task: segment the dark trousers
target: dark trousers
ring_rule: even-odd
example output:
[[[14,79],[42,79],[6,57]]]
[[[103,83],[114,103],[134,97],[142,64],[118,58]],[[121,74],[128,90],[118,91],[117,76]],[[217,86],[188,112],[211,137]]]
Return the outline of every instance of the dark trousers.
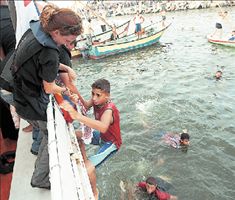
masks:
[[[10,112],[10,108],[9,104],[7,104],[0,96],[0,127],[2,130],[3,139],[4,138],[8,138],[13,140],[17,140],[18,136],[18,129],[15,129],[14,123]]]
[[[50,189],[49,172],[49,162],[48,143],[48,139],[47,122],[45,121],[40,121],[26,120],[31,124],[32,124],[34,128],[39,129],[40,133],[41,135],[42,133],[42,139],[39,149],[38,155],[35,163],[35,167],[32,178],[31,179],[31,183],[32,187],[34,187]]]

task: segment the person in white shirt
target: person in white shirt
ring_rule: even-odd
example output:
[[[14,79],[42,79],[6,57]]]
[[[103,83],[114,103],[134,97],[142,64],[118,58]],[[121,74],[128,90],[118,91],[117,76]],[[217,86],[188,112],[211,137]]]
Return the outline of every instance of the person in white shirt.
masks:
[[[145,20],[143,16],[139,13],[139,12],[138,10],[133,20],[135,24],[136,28],[135,29],[135,33],[137,34],[138,38],[139,39],[142,33],[141,25],[144,21]]]

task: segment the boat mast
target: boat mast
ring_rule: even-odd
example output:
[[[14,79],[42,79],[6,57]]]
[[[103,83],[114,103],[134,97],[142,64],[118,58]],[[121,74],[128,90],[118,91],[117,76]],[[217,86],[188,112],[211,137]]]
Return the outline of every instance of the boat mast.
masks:
[[[86,5],[81,1],[76,1],[79,2],[81,4],[90,11],[91,11],[93,15],[100,19],[102,21],[108,26],[112,28],[112,25],[108,23],[105,19],[93,10],[90,6],[86,4]]]

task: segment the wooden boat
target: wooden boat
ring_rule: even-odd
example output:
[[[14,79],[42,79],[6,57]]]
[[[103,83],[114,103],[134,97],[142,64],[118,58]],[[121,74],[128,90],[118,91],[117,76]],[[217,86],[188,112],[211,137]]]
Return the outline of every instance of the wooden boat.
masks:
[[[95,41],[93,40],[97,41],[102,42],[109,39],[112,32],[112,29],[110,29],[102,33],[98,33],[98,34],[92,36],[92,40]],[[119,37],[123,37],[125,36],[128,29],[128,28],[130,21],[129,19],[128,21],[127,21],[120,25],[116,27],[116,29],[117,33],[121,36]],[[86,40],[86,38],[78,38],[77,42],[81,42]]]
[[[234,47],[235,49],[235,41],[232,41],[224,39],[217,39],[210,36],[212,35],[208,35],[207,38],[210,43],[217,44],[230,47]]]
[[[97,41],[101,42],[106,40],[109,39],[110,35],[112,32],[112,28],[113,24],[110,23],[98,13],[95,11],[87,4],[82,1],[74,1],[74,2],[71,9],[73,9],[76,13],[78,10],[81,14],[85,16],[84,11],[82,11],[82,9],[86,9],[90,11],[97,19],[104,22],[108,28],[108,30],[104,32],[96,34],[92,36],[92,41]],[[126,35],[131,20],[129,20],[120,25],[116,26],[116,30],[120,37],[122,37]],[[86,41],[86,38],[79,36],[78,35],[77,41],[80,42]],[[87,20],[87,17],[84,18]]]
[[[81,38],[79,35],[77,41],[77,46],[71,51],[72,57],[73,58],[78,57],[82,57],[82,52],[80,51],[85,49],[83,48],[87,46],[87,42],[86,38]],[[98,42],[103,42],[109,39],[112,32],[112,30],[110,29],[102,33],[97,34],[92,36],[92,40]],[[127,34],[130,21],[130,20],[126,22],[125,22],[117,27],[116,29],[117,33],[120,37],[121,38],[125,36]]]
[[[131,34],[127,36],[113,41],[101,42],[95,42],[86,49],[80,49],[80,50],[83,54],[84,55],[88,56],[88,58],[93,59],[99,59],[108,56],[125,52],[141,48],[152,45],[158,42],[166,29],[170,26],[170,22],[168,25],[163,28],[160,29],[160,30],[156,28],[156,24],[150,25],[147,27],[143,28],[144,32],[140,38],[137,37],[136,34]],[[161,26],[160,24],[158,27]]]
[[[82,38],[79,36],[77,41],[77,45],[71,52],[72,58],[81,57],[82,57],[82,54],[80,50],[83,49],[84,45],[85,47],[87,42],[86,38]],[[112,30],[110,29],[102,33],[97,34],[92,36],[92,40],[95,41],[99,42],[103,42],[109,39],[112,32]],[[130,21],[130,20],[126,22],[125,22],[117,27],[116,32],[117,30],[117,34],[121,37],[120,38],[124,37],[127,33]]]

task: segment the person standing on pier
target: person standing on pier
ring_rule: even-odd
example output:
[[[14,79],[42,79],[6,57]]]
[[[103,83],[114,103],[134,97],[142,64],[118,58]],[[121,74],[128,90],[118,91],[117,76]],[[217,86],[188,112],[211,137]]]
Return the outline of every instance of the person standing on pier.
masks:
[[[59,63],[59,51],[58,46],[65,44],[69,44],[75,40],[82,31],[82,20],[79,15],[69,9],[61,9],[54,5],[50,4],[45,6],[40,16],[40,20],[31,22],[30,25],[30,29],[23,35],[21,40],[15,53],[15,57],[14,61],[16,68],[13,70],[14,74],[14,100],[17,113],[35,127],[40,129],[40,132],[44,135],[40,145],[33,175],[31,181],[32,187],[45,188],[50,189],[49,172],[48,136],[47,123],[47,116],[46,111],[49,100],[49,94],[60,93],[67,92],[67,88],[58,86],[54,83],[59,69],[67,71],[71,79],[75,79],[76,73],[69,67]]]

